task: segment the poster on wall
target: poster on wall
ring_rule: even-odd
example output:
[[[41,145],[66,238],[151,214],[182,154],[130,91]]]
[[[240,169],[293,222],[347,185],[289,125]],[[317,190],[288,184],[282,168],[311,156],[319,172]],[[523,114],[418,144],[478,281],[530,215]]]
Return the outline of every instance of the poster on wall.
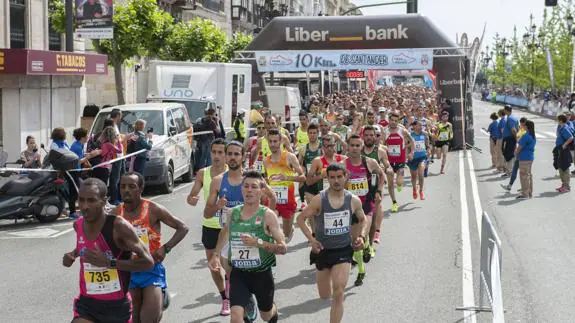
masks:
[[[76,33],[81,37],[89,39],[109,39],[113,38],[113,0],[76,0],[76,16],[77,26]]]

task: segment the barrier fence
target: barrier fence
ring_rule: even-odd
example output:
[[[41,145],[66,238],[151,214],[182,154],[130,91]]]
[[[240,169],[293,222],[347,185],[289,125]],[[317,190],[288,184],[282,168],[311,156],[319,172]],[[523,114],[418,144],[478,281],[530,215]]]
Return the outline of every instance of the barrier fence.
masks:
[[[505,95],[497,95],[494,99],[490,94],[486,98],[487,101],[490,102],[502,104],[508,104],[517,107],[523,108],[528,110],[531,112],[551,117],[556,117],[561,114],[568,110],[566,109],[560,101],[548,101],[541,99],[534,99],[530,100],[525,97],[521,97]],[[481,96],[477,97],[480,98]]]
[[[502,261],[501,242],[497,233],[488,214],[483,211],[482,220],[480,251],[479,300],[479,306],[463,307],[457,307],[456,310],[483,312],[492,312],[492,322],[497,323],[505,323],[501,283],[501,265]],[[484,303],[487,299],[488,304]]]

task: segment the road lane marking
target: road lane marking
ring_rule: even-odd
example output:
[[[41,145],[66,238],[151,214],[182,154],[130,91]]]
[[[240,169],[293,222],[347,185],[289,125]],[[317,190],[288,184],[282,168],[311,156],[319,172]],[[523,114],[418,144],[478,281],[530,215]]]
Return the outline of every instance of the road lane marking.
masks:
[[[157,195],[149,198],[149,200],[155,200],[171,196],[171,194],[190,186],[190,185],[194,184],[194,182],[190,182],[190,183],[183,184],[178,186],[179,187],[174,188],[173,192],[169,194]]]
[[[48,228],[38,228],[36,229],[19,231],[5,232],[8,234],[12,236],[20,237],[25,238],[37,238],[48,237],[56,233],[58,233],[58,231]]]
[[[480,199],[478,191],[478,186],[471,152],[468,151],[467,158],[469,169],[470,178],[473,200],[475,208],[475,216],[477,225],[479,241],[481,244],[481,237],[482,213],[482,208]]]
[[[55,238],[63,235],[73,231],[74,230],[73,226],[72,228],[67,229],[58,233],[54,234],[49,237],[54,238]]]
[[[548,132],[542,131],[541,133],[545,134],[545,135],[550,137],[551,138],[556,138],[556,133],[552,132]]]
[[[463,307],[470,307],[475,306],[474,294],[473,273],[471,250],[471,245],[469,225],[469,217],[467,201],[466,182],[466,177],[464,167],[465,158],[464,155],[464,151],[459,151],[459,166],[460,188],[461,216],[461,239],[462,275],[462,285]],[[476,323],[476,311],[463,311],[463,319],[464,323]]]
[[[174,189],[174,192],[176,192],[184,188],[189,187],[192,183],[193,185],[193,182],[189,182],[191,183],[188,183],[181,185]]]
[[[489,132],[482,128],[480,129],[482,133],[488,136],[489,136]]]

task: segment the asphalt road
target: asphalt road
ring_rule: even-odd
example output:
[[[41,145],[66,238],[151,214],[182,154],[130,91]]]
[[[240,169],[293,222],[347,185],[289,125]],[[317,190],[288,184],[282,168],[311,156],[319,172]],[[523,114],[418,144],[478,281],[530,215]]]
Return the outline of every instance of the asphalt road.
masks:
[[[574,243],[569,214],[573,212],[570,194],[558,196],[553,192],[558,182],[550,165],[552,138],[539,140],[534,170],[536,199],[516,202],[513,195],[504,193],[500,186],[501,181],[487,169],[490,165],[487,136],[478,129],[487,126],[492,105],[476,102],[476,145],[485,150],[482,154],[475,152],[466,157],[460,152],[450,152],[445,175],[438,175],[440,165],[432,163],[427,181],[427,201],[412,200],[410,186],[397,195],[401,212],[387,215],[382,228],[382,241],[375,258],[368,265],[364,287],[353,287],[356,271],[351,274],[346,293],[344,322],[488,322],[490,313],[464,316],[471,313],[454,310],[457,306],[474,304],[478,298],[478,268],[479,252],[477,220],[483,209],[493,216],[503,243],[503,264],[502,283],[507,322],[570,322],[571,302],[574,292],[569,289],[575,260],[568,255]],[[16,225],[0,223],[0,271],[4,273],[0,298],[0,322],[61,322],[70,320],[72,313],[72,298],[78,294],[78,264],[69,269],[60,265],[63,253],[71,250],[75,242],[70,221],[62,220],[50,225],[26,224]],[[173,297],[171,306],[164,314],[163,322],[229,322],[228,318],[218,317],[220,299],[209,275],[201,241],[201,220],[204,201],[193,209],[184,202],[191,185],[179,185],[173,194],[153,196],[154,201],[163,204],[190,226],[190,232],[187,238],[169,254],[166,261],[169,289]],[[279,257],[276,273],[276,300],[282,322],[327,322],[329,317],[329,302],[320,301],[317,296],[314,268],[308,265],[309,246],[297,230],[287,255]],[[542,118],[535,118],[537,130],[553,132],[553,122]],[[164,230],[164,239],[171,235],[172,230]],[[385,198],[385,205],[389,210],[390,200]],[[562,211],[551,211],[555,207]]]

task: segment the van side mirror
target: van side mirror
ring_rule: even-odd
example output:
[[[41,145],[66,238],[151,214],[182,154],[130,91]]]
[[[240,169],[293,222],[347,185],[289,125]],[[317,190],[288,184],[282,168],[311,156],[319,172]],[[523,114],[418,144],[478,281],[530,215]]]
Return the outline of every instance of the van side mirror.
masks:
[[[177,134],[177,130],[176,126],[169,126],[169,135],[171,136],[175,136]]]

